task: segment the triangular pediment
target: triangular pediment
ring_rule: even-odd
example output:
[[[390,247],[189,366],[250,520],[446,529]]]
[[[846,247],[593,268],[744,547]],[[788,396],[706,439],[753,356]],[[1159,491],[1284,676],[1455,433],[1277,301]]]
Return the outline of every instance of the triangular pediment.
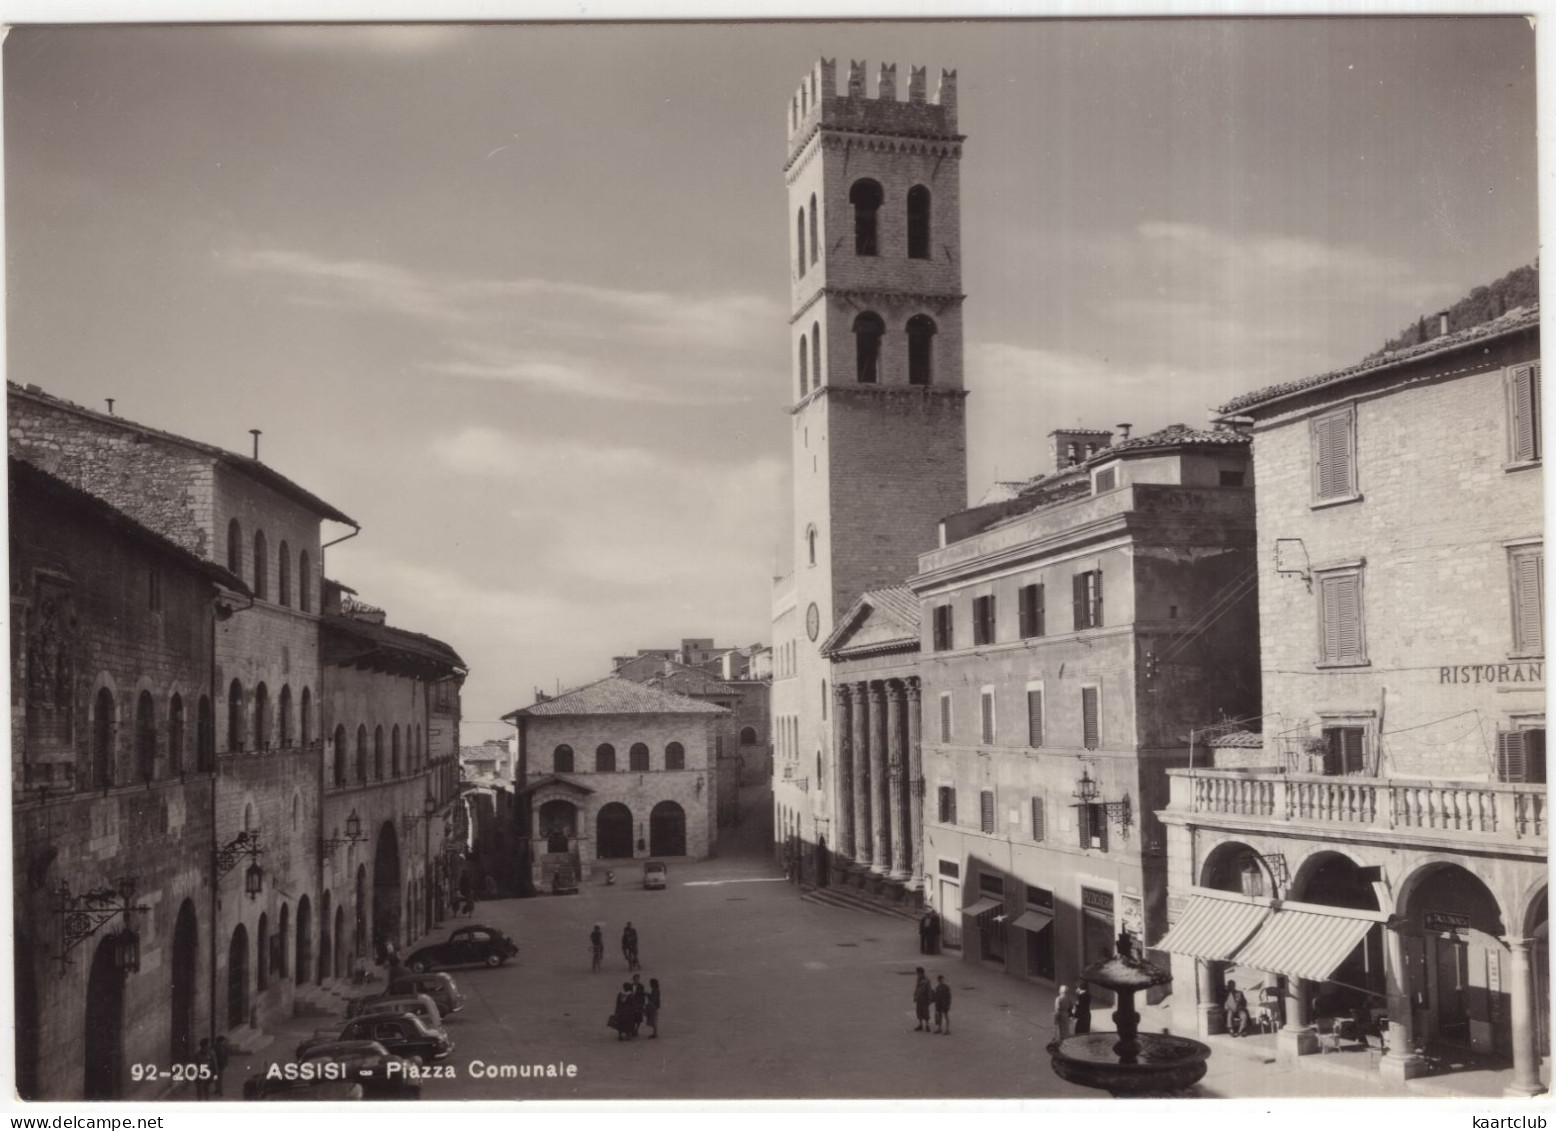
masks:
[[[920,624],[918,598],[903,586],[868,591],[855,600],[821,648],[823,654],[835,659],[853,655],[918,649],[920,641]]]

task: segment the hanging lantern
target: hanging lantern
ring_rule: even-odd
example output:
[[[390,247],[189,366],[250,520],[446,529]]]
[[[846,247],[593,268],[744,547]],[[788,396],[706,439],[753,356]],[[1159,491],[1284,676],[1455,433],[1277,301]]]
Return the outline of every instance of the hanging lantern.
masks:
[[[250,864],[245,873],[245,890],[251,899],[255,899],[262,892],[263,884],[263,871],[257,861]]]
[[[126,928],[116,933],[113,954],[115,965],[120,974],[126,975],[140,971],[140,942],[138,934],[132,930]]]
[[[354,809],[348,817],[346,824],[347,839],[354,842],[358,841],[362,839],[361,830],[361,822],[360,818]]]

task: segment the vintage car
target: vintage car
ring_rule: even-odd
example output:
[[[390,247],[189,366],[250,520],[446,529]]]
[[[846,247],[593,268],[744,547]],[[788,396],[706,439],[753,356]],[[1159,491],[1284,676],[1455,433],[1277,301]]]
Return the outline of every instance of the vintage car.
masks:
[[[446,1017],[461,1010],[464,1000],[452,975],[446,973],[426,972],[395,977],[388,984],[386,994],[425,994],[433,1000],[442,1016]],[[354,1016],[361,1011],[361,1006],[373,1001],[384,994],[348,1002],[348,1016]]]
[[[472,925],[456,928],[445,942],[422,947],[410,954],[406,962],[412,971],[419,973],[438,967],[478,964],[496,967],[520,953],[517,944],[503,932],[483,925]]]
[[[418,1017],[431,1029],[443,1028],[443,1019],[440,1011],[430,996],[423,994],[385,994],[366,1000],[355,1016],[373,1016],[381,1014],[407,1014]]]
[[[343,1041],[315,1047],[301,1064],[307,1065],[328,1064],[342,1066],[345,1080],[360,1085],[366,1099],[420,1099],[422,1086],[409,1070],[410,1062],[387,1051],[381,1043],[374,1041]]]
[[[643,887],[650,890],[659,889],[665,889],[667,884],[667,867],[662,861],[650,860],[643,864]]]
[[[577,875],[574,869],[568,865],[560,865],[553,871],[551,879],[552,894],[579,894],[579,888]]]
[[[317,1051],[326,1046],[347,1041],[376,1041],[388,1052],[400,1057],[425,1063],[447,1057],[454,1050],[454,1043],[443,1030],[430,1028],[417,1017],[404,1014],[376,1014],[353,1019],[338,1030],[321,1030],[296,1046],[296,1060],[305,1062]]]

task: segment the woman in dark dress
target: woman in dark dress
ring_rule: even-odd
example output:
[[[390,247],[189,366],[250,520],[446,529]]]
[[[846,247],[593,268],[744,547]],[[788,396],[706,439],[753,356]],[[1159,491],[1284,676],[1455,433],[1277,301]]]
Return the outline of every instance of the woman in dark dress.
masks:
[[[1080,982],[1076,989],[1071,1010],[1073,1025],[1072,1031],[1074,1035],[1081,1035],[1090,1033],[1091,1017],[1091,997],[1088,985],[1084,982]]]
[[[661,1004],[661,989],[657,979],[651,978],[646,1003],[646,1022],[651,1029],[650,1039],[657,1038],[657,1020]]]
[[[622,990],[616,996],[615,1008],[608,1023],[618,1031],[618,1040],[626,1040],[631,1036],[633,1028],[633,1019],[635,1011],[632,983],[623,983]]]

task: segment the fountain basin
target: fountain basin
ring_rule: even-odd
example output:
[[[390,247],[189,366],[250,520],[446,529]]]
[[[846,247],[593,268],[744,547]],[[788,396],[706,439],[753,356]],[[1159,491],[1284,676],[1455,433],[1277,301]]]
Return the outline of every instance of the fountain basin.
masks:
[[[1139,1046],[1132,1063],[1123,1063],[1115,1049],[1121,1034],[1112,1032],[1097,1032],[1067,1038],[1048,1046],[1055,1073],[1065,1080],[1083,1086],[1103,1089],[1116,1097],[1162,1097],[1180,1094],[1201,1079],[1206,1073],[1210,1047],[1198,1041],[1168,1034],[1137,1034],[1132,1037]]]

